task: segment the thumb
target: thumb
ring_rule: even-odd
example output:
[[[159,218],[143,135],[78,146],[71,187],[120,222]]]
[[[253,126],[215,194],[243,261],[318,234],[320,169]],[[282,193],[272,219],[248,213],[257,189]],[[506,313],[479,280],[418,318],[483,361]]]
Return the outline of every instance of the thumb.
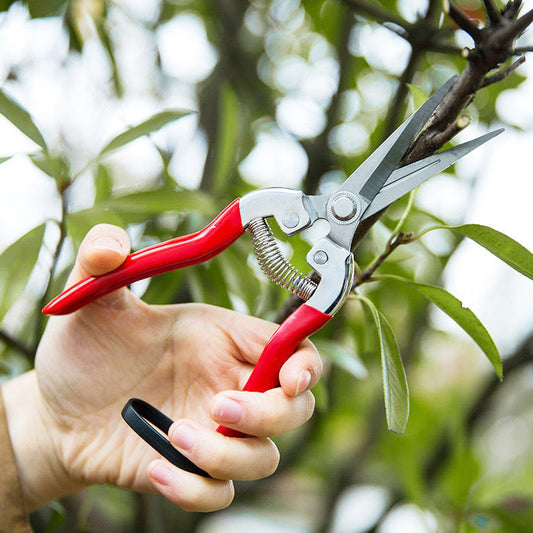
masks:
[[[104,274],[113,270],[121,265],[129,253],[130,249],[130,243],[128,235],[122,228],[108,224],[100,224],[93,227],[87,234],[80,246],[75,265],[69,277],[67,287],[89,276],[96,276]]]
[[[86,235],[80,246],[75,264],[66,284],[66,289],[78,282],[90,276],[98,276],[108,273],[120,266],[129,254],[130,248],[130,241],[128,235],[122,228],[108,224],[100,224],[93,227]],[[122,307],[126,300],[127,289],[123,288],[99,298],[100,303],[104,303],[113,307]]]

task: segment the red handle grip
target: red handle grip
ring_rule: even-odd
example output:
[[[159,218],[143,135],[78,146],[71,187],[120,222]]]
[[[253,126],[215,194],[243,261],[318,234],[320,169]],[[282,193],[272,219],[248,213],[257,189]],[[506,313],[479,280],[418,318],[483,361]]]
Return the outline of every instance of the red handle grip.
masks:
[[[278,328],[265,346],[258,362],[243,389],[244,391],[263,392],[279,386],[279,374],[283,365],[290,357],[305,338],[318,330],[329,321],[332,317],[304,303],[284,321]],[[247,436],[238,431],[220,425],[216,431],[226,436],[242,437]]]
[[[96,299],[102,296],[136,281],[172,270],[203,262],[211,258],[221,252],[235,241],[244,231],[241,220],[238,198],[213,220],[208,226],[196,233],[180,237],[152,246],[129,255],[121,266],[109,273],[99,276],[88,277],[63,292],[44,307],[43,313],[53,315],[67,314],[73,312]]]

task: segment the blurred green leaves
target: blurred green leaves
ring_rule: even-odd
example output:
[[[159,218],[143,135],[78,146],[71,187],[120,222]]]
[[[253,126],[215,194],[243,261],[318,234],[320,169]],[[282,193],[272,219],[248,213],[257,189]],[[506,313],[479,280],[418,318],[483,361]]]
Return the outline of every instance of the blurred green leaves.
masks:
[[[428,97],[422,89],[412,84],[407,84],[407,85],[412,97],[415,109],[417,109],[423,104],[424,104]]]
[[[44,17],[57,15],[61,11],[64,9],[67,4],[67,0],[25,0],[28,6],[29,11],[32,18]]]
[[[16,102],[3,91],[0,88],[0,113],[12,123],[18,129],[39,146],[45,150],[47,150],[47,145],[41,133],[30,115],[21,105]]]
[[[230,173],[236,161],[236,156],[238,152],[240,128],[240,116],[239,103],[236,94],[229,84],[225,83],[221,86],[220,94],[219,113],[219,125],[217,133],[215,160],[213,166],[212,191],[222,192],[227,185]]]
[[[31,230],[7,248],[0,256],[0,322],[11,307],[20,295],[25,287],[37,261],[43,240],[45,225],[43,224]]]
[[[104,146],[97,157],[99,159],[112,152],[139,138],[150,134],[160,129],[171,122],[192,113],[190,110],[176,109],[170,109],[155,114],[151,117],[135,126],[129,128],[116,136]]]

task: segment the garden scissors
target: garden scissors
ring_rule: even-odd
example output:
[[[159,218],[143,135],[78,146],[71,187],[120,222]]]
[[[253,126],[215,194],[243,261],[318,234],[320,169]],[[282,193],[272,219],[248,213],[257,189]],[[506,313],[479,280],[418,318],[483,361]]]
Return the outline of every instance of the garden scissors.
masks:
[[[222,252],[248,230],[252,238],[259,264],[267,277],[301,298],[305,302],[281,324],[267,343],[257,364],[243,390],[263,392],[278,386],[280,369],[304,339],[326,324],[345,301],[353,286],[355,263],[351,248],[353,237],[360,223],[454,163],[460,158],[504,130],[497,130],[403,167],[396,168],[411,144],[436,109],[453,82],[453,77],[435,93],[373,152],[331,195],[307,195],[300,191],[283,188],[269,188],[256,190],[233,202],[205,228],[194,234],[179,237],[130,254],[121,266],[107,274],[86,278],[63,292],[42,309],[44,313],[54,315],[70,313],[101,296],[139,280],[172,270],[203,262]],[[305,258],[319,278],[317,282],[302,274],[284,258],[266,220],[274,217],[281,230],[290,237],[322,220],[329,222],[329,233],[315,241]],[[146,439],[140,426],[142,417],[149,417],[151,406],[140,401],[129,402],[122,413],[132,421],[136,415],[135,406],[144,410],[136,420],[134,429]],[[217,430],[226,436],[244,436],[238,432],[221,426]],[[160,424],[168,429],[169,420]]]

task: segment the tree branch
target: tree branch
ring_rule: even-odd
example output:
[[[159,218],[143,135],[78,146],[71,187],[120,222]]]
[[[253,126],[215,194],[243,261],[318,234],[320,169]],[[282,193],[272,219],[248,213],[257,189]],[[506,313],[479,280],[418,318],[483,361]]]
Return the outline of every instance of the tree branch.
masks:
[[[375,3],[371,3],[364,0],[345,0],[343,1],[356,12],[370,17],[380,23],[389,22],[407,30],[408,30],[410,25],[407,21],[400,17],[399,17]]]
[[[524,63],[526,59],[524,55],[522,55],[514,62],[506,68],[493,75],[489,77],[485,77],[482,86],[483,88],[489,86],[493,84],[501,81],[518,68],[522,64]]]
[[[483,0],[483,1],[488,18],[491,24],[498,24],[501,19],[501,14],[492,0]]]
[[[37,315],[35,326],[35,344],[31,356],[31,360],[34,360],[38,345],[43,329],[43,323],[45,319],[41,312],[41,310],[48,302],[59,262],[59,258],[68,234],[66,223],[68,209],[66,200],[68,188],[73,182],[72,180],[64,189],[60,191],[61,211],[61,218],[58,223],[60,234],[53,256],[52,264],[50,268],[48,281],[46,287],[38,304]]]
[[[450,0],[446,6],[448,9],[447,13],[459,28],[463,30],[470,35],[473,39],[476,44],[481,38],[481,31],[477,24],[473,20],[468,17],[468,15],[452,2]]]

